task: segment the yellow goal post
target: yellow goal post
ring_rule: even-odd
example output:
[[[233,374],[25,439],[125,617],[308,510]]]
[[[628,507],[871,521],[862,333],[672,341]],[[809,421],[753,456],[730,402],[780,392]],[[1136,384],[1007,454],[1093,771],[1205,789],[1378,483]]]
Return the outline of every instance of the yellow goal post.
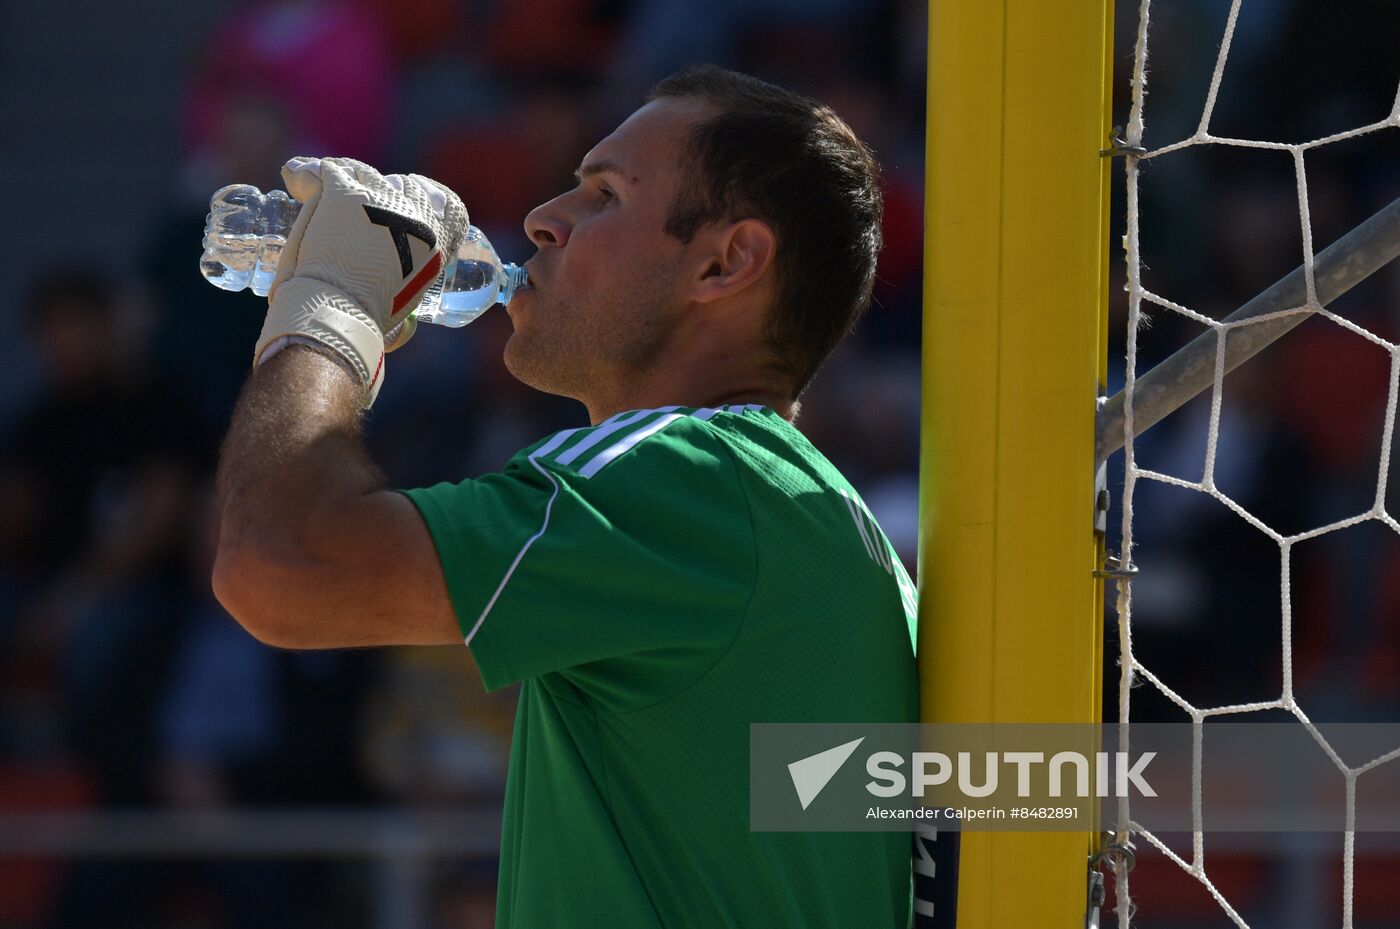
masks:
[[[1108,205],[1111,158],[1100,155],[1110,137],[1113,0],[929,0],[919,563],[921,716],[929,723],[1098,723],[1101,707],[1103,582],[1093,575],[1103,560],[1103,540],[1096,531],[1095,401],[1105,388],[1107,354]],[[966,832],[956,839],[957,862],[914,857],[918,925],[939,927],[1077,929],[1087,924],[1089,859],[1098,841],[1091,824],[1082,832]],[[937,911],[926,888],[942,880]]]

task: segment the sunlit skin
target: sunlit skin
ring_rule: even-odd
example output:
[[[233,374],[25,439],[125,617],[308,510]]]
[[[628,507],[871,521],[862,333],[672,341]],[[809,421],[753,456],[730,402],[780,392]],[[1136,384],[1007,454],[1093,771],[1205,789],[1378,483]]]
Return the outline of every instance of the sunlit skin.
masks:
[[[711,111],[694,100],[665,100],[646,105],[583,157],[578,186],[532,211],[525,225],[539,252],[527,263],[534,286],[517,293],[508,308],[515,329],[504,351],[505,365],[523,383],[583,401],[594,424],[621,410],[761,402],[790,419],[797,414],[788,379],[774,372],[761,332],[776,290],[775,234],[756,218],[716,223],[683,244],[663,230],[679,179],[685,131]],[[239,401],[222,452],[218,478],[218,538],[212,585],[220,601],[253,635],[270,644],[291,648],[328,648],[396,644],[459,644],[462,640],[431,536],[407,497],[387,489],[360,436],[363,388],[341,361],[316,348],[295,344],[255,368]]]
[[[578,185],[530,212],[524,227],[539,251],[527,264],[533,286],[518,293],[507,308],[515,328],[503,359],[512,375],[536,389],[581,400],[594,424],[620,411],[669,405],[706,406],[734,403],[762,403],[791,419],[797,411],[787,379],[772,370],[772,356],[762,340],[762,327],[776,290],[775,237],[769,225],[754,218],[720,223],[699,230],[685,245],[663,229],[684,169],[681,160],[687,129],[714,112],[706,103],[689,99],[660,99],[641,108],[584,156],[577,173]]]

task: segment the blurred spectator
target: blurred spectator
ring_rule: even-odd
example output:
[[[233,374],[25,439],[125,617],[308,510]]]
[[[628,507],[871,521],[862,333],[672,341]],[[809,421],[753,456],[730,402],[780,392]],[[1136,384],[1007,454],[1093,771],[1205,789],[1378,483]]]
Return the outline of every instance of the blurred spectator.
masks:
[[[182,632],[183,529],[195,476],[209,467],[208,444],[174,392],[154,375],[135,345],[114,293],[89,271],[63,267],[38,280],[27,301],[27,324],[46,377],[46,390],[1,443],[0,497],[21,504],[6,514],[4,575],[14,591],[5,637],[10,659],[28,671],[5,679],[44,686],[56,733],[35,732],[5,749],[11,758],[52,764],[61,745],[103,805],[150,804],[158,800],[156,739],[152,723]],[[70,870],[53,925],[137,925],[142,920],[154,874],[147,866]]]
[[[763,38],[754,51],[767,52],[774,50],[773,33],[797,39],[794,46],[810,46],[798,58],[810,78],[832,65],[849,65],[849,59],[831,55],[851,45],[850,20],[868,15],[880,6],[867,0],[713,0],[700,12],[688,0],[642,0],[623,33],[607,85],[601,92],[602,112],[615,119],[632,110],[651,82],[686,65],[711,62],[734,66],[747,64],[738,60],[741,42],[750,36]],[[825,42],[844,36],[835,46],[810,49],[811,38],[820,34]],[[755,68],[780,81],[789,77],[761,67]],[[809,31],[812,26],[831,27],[826,32]],[[806,34],[807,42],[796,37]]]
[[[432,929],[491,929],[495,919],[496,889],[497,876],[495,868],[478,868],[461,869],[442,880],[435,895],[435,910]]]
[[[603,74],[615,64],[612,53],[618,0],[512,0],[494,4],[494,15],[467,48],[483,56],[501,73],[571,78],[576,82]]]
[[[385,686],[379,690],[365,727],[367,763],[379,784],[392,796],[416,805],[445,805],[494,800],[504,789],[510,738],[515,715],[516,689],[485,693],[469,654],[438,648],[394,649],[389,655]]]
[[[459,41],[465,5],[451,0],[364,0],[364,5],[373,10],[380,26],[386,36],[393,60],[399,68],[411,66],[429,56],[446,51],[453,51],[454,44]]]
[[[538,204],[573,185],[572,173],[593,141],[592,127],[587,121],[586,96],[565,82],[541,81],[515,89],[509,109],[484,120],[439,126],[427,137],[421,156],[421,172],[445,183],[463,197],[474,223],[510,254],[530,247],[522,232],[522,218]]]
[[[28,593],[17,606],[14,630],[31,660],[56,661],[67,739],[96,780],[101,800],[117,804],[152,800],[150,710],[159,695],[180,630],[176,606],[182,571],[183,527],[194,477],[209,467],[209,444],[176,394],[156,377],[122,328],[114,295],[90,272],[61,269],[41,279],[30,294],[28,326],[47,376],[47,391],[4,440],[4,496],[22,502],[17,519],[7,520],[8,575],[19,578]]]
[[[367,5],[341,0],[252,0],[212,30],[187,102],[189,145],[199,156],[218,155],[230,108],[247,98],[276,99],[285,104],[290,121],[292,142],[297,154],[335,154],[375,162],[382,153],[391,115],[393,70],[389,32],[380,16]]]
[[[245,96],[229,102],[219,113],[216,129],[217,174],[193,169],[147,240],[142,267],[156,307],[151,346],[152,362],[178,389],[211,437],[218,437],[225,428],[238,391],[251,366],[251,356],[266,310],[266,300],[247,290],[236,293],[217,292],[202,277],[197,266],[209,200],[214,191],[230,183],[248,183],[266,190],[281,188],[279,167],[295,153],[287,111],[275,96]]]
[[[214,601],[208,582],[213,566],[212,488],[205,485],[195,511],[200,518],[190,521],[186,543],[188,562],[185,631],[177,654],[176,669],[154,713],[166,801],[185,808],[286,805],[356,805],[373,799],[360,760],[365,703],[386,653],[371,651],[300,652],[269,649],[252,638]]]

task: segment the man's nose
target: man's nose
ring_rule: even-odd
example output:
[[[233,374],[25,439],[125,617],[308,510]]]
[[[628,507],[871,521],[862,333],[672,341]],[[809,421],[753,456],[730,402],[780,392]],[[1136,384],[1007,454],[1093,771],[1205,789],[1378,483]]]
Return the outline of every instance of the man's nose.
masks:
[[[524,224],[525,231],[533,243],[538,247],[552,246],[563,247],[568,239],[570,226],[557,208],[557,199],[538,206],[527,215]]]

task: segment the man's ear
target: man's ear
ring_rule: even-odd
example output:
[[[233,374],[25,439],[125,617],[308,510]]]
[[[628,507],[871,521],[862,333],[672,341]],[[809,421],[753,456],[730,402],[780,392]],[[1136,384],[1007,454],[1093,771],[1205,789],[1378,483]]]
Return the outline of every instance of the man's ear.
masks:
[[[742,219],[712,232],[712,247],[702,255],[702,260],[691,285],[692,297],[696,302],[705,303],[716,301],[736,294],[762,279],[774,261],[776,246],[776,237],[768,224],[758,219]]]

